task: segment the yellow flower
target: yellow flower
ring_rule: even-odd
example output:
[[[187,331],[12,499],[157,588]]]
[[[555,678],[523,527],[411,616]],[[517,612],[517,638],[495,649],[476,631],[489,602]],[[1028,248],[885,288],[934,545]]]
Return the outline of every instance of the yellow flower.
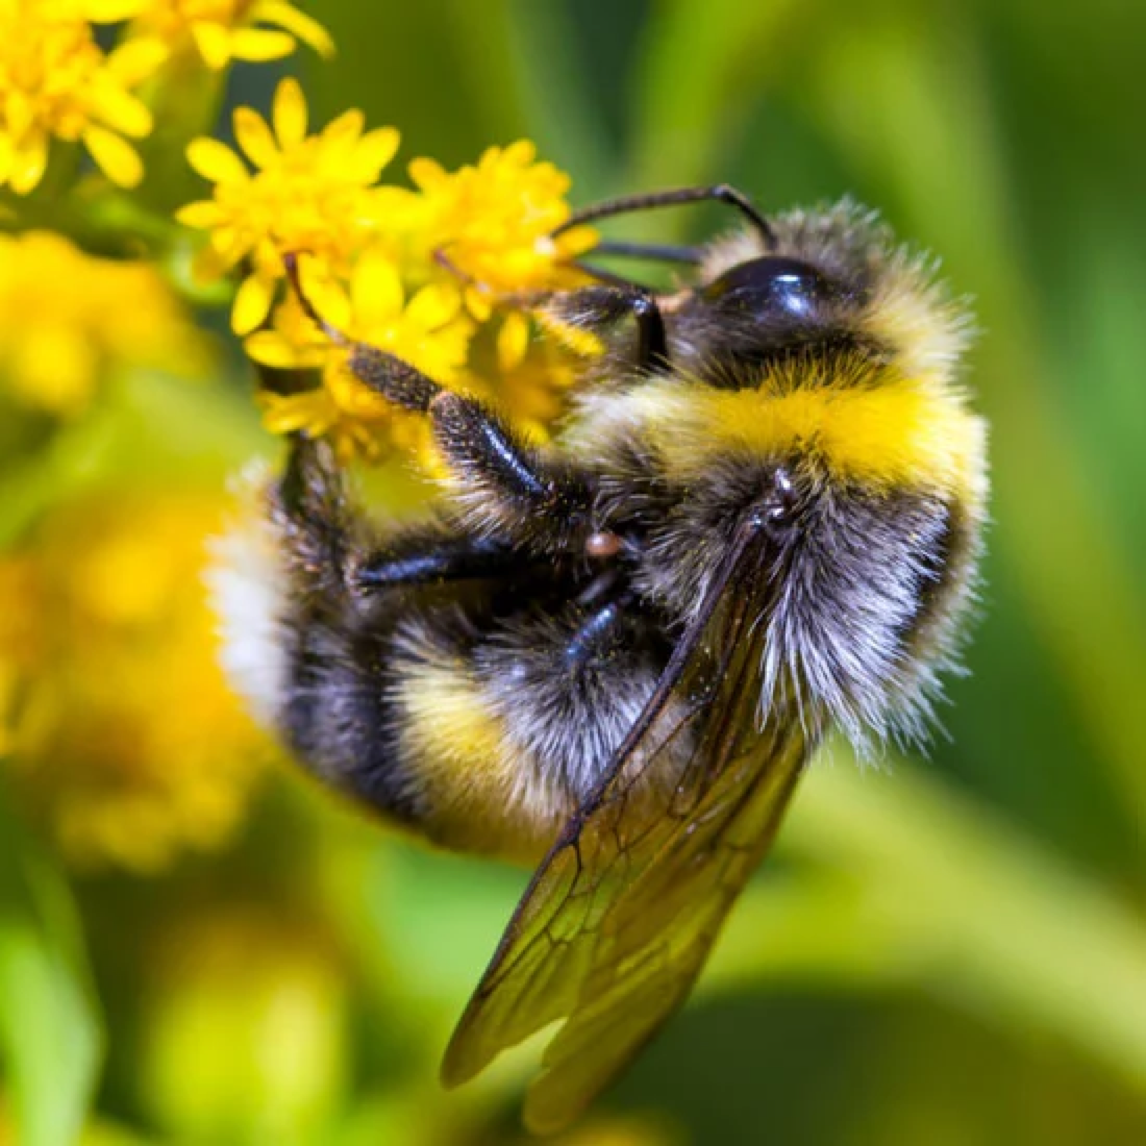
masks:
[[[333,54],[335,45],[321,24],[285,0],[151,0],[135,21],[132,32],[139,40],[161,44],[175,53],[192,48],[209,68],[219,71],[233,60],[265,61],[283,58],[294,51],[297,41],[304,42],[325,58]]]
[[[492,336],[476,339],[471,347],[466,388],[489,401],[536,440],[545,440],[567,408],[569,392],[584,372],[583,357],[543,333],[536,338],[527,317],[518,311],[507,314]]]
[[[236,111],[235,134],[252,170],[235,151],[212,139],[198,139],[187,151],[192,165],[215,185],[212,199],[189,204],[176,214],[183,223],[209,232],[202,272],[217,277],[240,264],[245,274],[234,301],[231,322],[253,360],[267,369],[292,373],[287,393],[269,385],[258,397],[268,429],[283,434],[301,432],[332,441],[340,457],[378,459],[399,440],[418,447],[426,443],[424,419],[400,412],[345,370],[345,355],[308,318],[292,292],[281,292],[285,254],[299,255],[308,299],[330,324],[349,337],[396,355],[446,386],[463,384],[495,402],[502,400],[497,371],[511,376],[512,402],[535,427],[557,415],[575,368],[570,346],[530,351],[534,323],[524,309],[532,293],[570,288],[589,281],[574,260],[597,242],[594,230],[579,226],[555,238],[552,233],[569,219],[568,178],[551,163],[539,162],[529,141],[487,150],[476,164],[450,173],[427,158],[410,165],[415,190],[376,183],[399,143],[393,127],[364,133],[361,112],[349,111],[314,136],[306,135],[307,107],[296,82],[284,79],[275,94],[271,127],[249,107]],[[496,365],[472,359],[474,338],[496,346]],[[314,387],[299,389],[299,372],[315,371]]]
[[[164,57],[161,45],[126,42],[108,54],[98,45],[91,22],[112,22],[134,14],[147,0],[0,0],[0,179],[0,183],[23,195],[37,187],[46,168],[52,137],[69,143],[82,142],[104,174],[118,186],[133,187],[141,181],[144,172],[138,153],[125,137],[140,139],[152,131],[152,114],[131,90],[151,74]]]
[[[72,862],[86,866],[114,864],[142,872],[159,871],[183,850],[217,848],[236,830],[265,757],[262,739],[247,720],[222,678],[199,572],[207,563],[205,538],[219,530],[223,511],[216,502],[194,494],[94,496],[55,512],[21,552],[0,559],[0,584],[10,594],[0,635],[0,660],[10,681],[6,722],[14,786]]]
[[[21,405],[59,416],[73,416],[86,409],[103,380],[115,369],[150,367],[191,374],[205,362],[205,347],[188,316],[156,270],[147,263],[109,260],[88,255],[62,236],[49,232],[31,232],[16,236],[0,236],[0,391],[6,391]]]
[[[370,189],[399,146],[399,132],[388,127],[363,133],[363,114],[349,110],[312,137],[307,135],[307,106],[297,81],[285,78],[279,85],[273,102],[273,129],[249,107],[236,109],[234,123],[239,146],[257,170],[252,173],[237,153],[215,139],[201,138],[189,145],[188,158],[195,170],[215,184],[213,198],[188,205],[176,213],[181,222],[211,233],[206,274],[219,276],[241,261],[249,259],[251,270],[236,295],[231,322],[237,334],[249,334],[265,321],[274,300],[276,285],[283,275],[282,256],[289,252],[307,252],[331,273],[345,273],[369,226]]]
[[[535,144],[523,139],[505,148],[489,147],[477,163],[448,174],[438,162],[421,157],[410,164],[410,175],[425,199],[424,242],[430,258],[438,251],[477,288],[467,293],[467,301],[478,317],[487,317],[492,295],[568,287],[585,283],[586,277],[568,264],[597,243],[596,232],[588,227],[576,227],[554,239],[550,236],[571,214],[565,198],[570,178],[549,162],[537,162]]]
[[[345,365],[345,351],[332,345],[305,314],[292,294],[276,309],[272,329],[252,334],[245,346],[254,361],[276,369],[323,368],[321,388],[290,395],[262,394],[265,424],[274,433],[302,431],[314,437],[330,437],[341,459],[362,456],[375,460],[382,455],[396,428],[410,429],[410,419],[350,374]],[[349,291],[306,274],[305,291],[324,318],[349,336],[395,355],[445,385],[454,380],[465,361],[474,324],[462,313],[459,287],[449,283],[430,283],[408,298],[396,265],[383,253],[369,252],[360,258],[351,274]]]

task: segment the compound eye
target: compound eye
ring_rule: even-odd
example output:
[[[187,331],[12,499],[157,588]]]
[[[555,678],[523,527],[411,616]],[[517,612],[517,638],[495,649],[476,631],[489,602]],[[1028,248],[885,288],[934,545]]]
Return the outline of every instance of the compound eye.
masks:
[[[838,291],[814,266],[797,259],[780,256],[765,256],[735,266],[704,288],[703,294],[723,310],[765,320],[784,316],[799,321],[814,321],[823,306],[838,296]]]

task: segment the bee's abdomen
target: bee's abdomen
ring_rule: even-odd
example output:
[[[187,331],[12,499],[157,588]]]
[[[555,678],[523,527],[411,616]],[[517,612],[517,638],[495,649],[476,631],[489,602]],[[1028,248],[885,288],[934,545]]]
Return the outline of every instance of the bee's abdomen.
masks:
[[[339,573],[308,559],[324,536],[340,545],[344,536],[340,522],[316,515],[288,527],[272,496],[269,501],[263,473],[252,473],[247,483],[245,512],[230,533],[216,544],[216,562],[209,578],[213,602],[221,623],[221,659],[235,690],[245,697],[255,717],[286,744],[312,774],[393,819],[415,827],[426,815],[417,779],[403,768],[399,733],[403,717],[387,686],[392,644],[388,628],[361,615],[344,593],[330,593],[328,584],[315,584],[308,574],[316,567],[327,580]]]
[[[213,584],[225,638],[224,659],[236,687],[310,772],[341,792],[447,848],[536,861],[608,771],[613,754],[646,705],[668,654],[656,621],[615,592],[589,605],[574,604],[584,587],[544,578],[526,593],[497,582],[356,592],[338,563],[321,557],[346,551],[349,533],[339,513],[299,514],[249,522],[223,545]]]
[[[341,625],[301,619],[286,628],[293,646],[289,682],[280,705],[277,724],[283,739],[308,769],[333,786],[395,820],[416,828],[427,815],[418,777],[406,767],[399,743],[403,714],[388,684],[391,672],[391,643],[386,633],[357,628],[351,620]]]
[[[446,847],[536,862],[606,772],[617,747],[652,693],[659,665],[640,640],[640,626],[615,609],[587,614],[570,606],[553,614],[529,613],[494,619],[474,638],[452,634],[439,618],[407,614],[394,638],[391,698],[403,773],[414,778],[422,796],[424,834]]]

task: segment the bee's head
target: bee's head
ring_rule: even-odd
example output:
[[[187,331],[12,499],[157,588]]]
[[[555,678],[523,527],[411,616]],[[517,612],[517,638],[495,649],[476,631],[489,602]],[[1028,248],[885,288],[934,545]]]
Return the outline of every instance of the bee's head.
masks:
[[[696,290],[684,312],[685,322],[708,323],[713,334],[707,353],[721,366],[719,377],[726,382],[751,380],[753,367],[760,368],[813,348],[844,348],[860,342],[854,317],[864,298],[865,284],[854,277],[833,274],[808,260],[784,254],[765,254],[735,264]]]
[[[841,358],[895,366],[912,375],[926,370],[950,368],[965,348],[968,325],[964,315],[932,282],[931,265],[912,252],[894,244],[887,229],[871,214],[846,201],[824,210],[790,212],[773,218],[767,242],[758,232],[744,231],[716,241],[708,248],[695,286],[680,297],[670,331],[672,361],[678,369],[725,389],[750,388],[794,358],[829,372]]]

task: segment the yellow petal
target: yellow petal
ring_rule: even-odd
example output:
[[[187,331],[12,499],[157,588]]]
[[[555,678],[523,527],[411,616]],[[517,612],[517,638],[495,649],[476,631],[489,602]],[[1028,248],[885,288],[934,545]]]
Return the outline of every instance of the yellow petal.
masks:
[[[218,265],[228,269],[250,252],[252,245],[250,237],[234,226],[218,226],[212,230],[209,238],[210,248]]]
[[[334,55],[335,47],[333,41],[324,27],[311,17],[282,0],[260,0],[251,8],[251,17],[256,20],[278,25],[288,31],[323,57],[328,57]]]
[[[361,381],[349,369],[344,354],[332,356],[331,364],[324,373],[324,382],[340,413],[351,418],[377,420],[391,418],[394,407],[388,401]]]
[[[407,188],[389,185],[371,189],[363,198],[363,221],[387,226],[390,231],[412,233],[418,229],[425,215],[426,203],[424,197],[418,192]]]
[[[363,136],[355,149],[346,173],[353,180],[364,183],[375,182],[381,171],[393,157],[400,143],[400,133],[394,127],[384,127],[369,132]]]
[[[321,132],[322,138],[329,144],[336,146],[342,145],[355,140],[361,135],[365,120],[364,114],[358,109],[349,109],[328,124]]]
[[[413,183],[423,191],[430,190],[443,184],[448,178],[446,171],[437,161],[426,157],[419,157],[412,160],[408,167],[409,175]]]
[[[531,140],[523,139],[515,142],[505,148],[502,159],[502,163],[525,167],[529,165],[536,157],[536,146]]]
[[[147,136],[152,130],[153,118],[149,109],[140,99],[111,84],[102,84],[93,92],[92,109],[106,126],[122,134],[137,138]]]
[[[340,330],[344,330],[350,325],[351,315],[351,306],[349,297],[342,287],[325,275],[325,269],[320,265],[316,265],[317,260],[309,259],[300,262],[300,274],[302,289],[312,306],[326,322]]]
[[[528,319],[520,312],[511,312],[504,320],[498,333],[497,342],[497,358],[501,370],[510,370],[519,365],[525,357],[528,347],[530,333]]]
[[[244,348],[248,356],[260,364],[277,369],[290,369],[301,365],[296,347],[277,330],[263,330],[250,335],[244,342]]]
[[[492,302],[488,293],[481,289],[472,285],[465,288],[465,300],[466,308],[472,316],[480,322],[488,321],[492,313]]]
[[[384,256],[369,254],[362,257],[355,268],[351,284],[351,296],[354,313],[360,327],[367,329],[390,324],[396,321],[400,315],[404,304],[404,293],[399,274],[395,264]]]
[[[38,185],[45,171],[48,155],[48,138],[43,132],[37,130],[24,136],[16,146],[10,162],[9,184],[17,194],[26,194]]]
[[[166,44],[157,37],[142,37],[126,41],[115,48],[107,57],[106,66],[113,76],[124,86],[133,87],[152,75],[162,64],[169,54]]]
[[[213,246],[205,246],[194,253],[191,265],[191,277],[193,282],[198,285],[210,285],[219,281],[228,271],[233,264],[227,262]]]
[[[262,325],[270,311],[274,296],[275,280],[257,275],[250,275],[244,280],[236,294],[231,312],[231,325],[234,332],[241,337],[249,334]]]
[[[183,225],[198,229],[211,229],[218,225],[224,218],[223,212],[215,202],[208,200],[201,200],[183,206],[176,210],[175,215],[176,220]]]
[[[268,125],[261,115],[249,107],[239,107],[234,110],[233,120],[235,135],[239,145],[253,164],[260,169],[274,165],[280,156],[275,139]]]
[[[142,180],[144,171],[142,162],[134,147],[120,136],[103,128],[93,125],[85,130],[82,137],[85,145],[96,163],[110,181],[121,187],[130,188],[137,186]]]
[[[305,431],[312,436],[319,436],[328,431],[339,415],[334,402],[323,387],[311,391],[290,395],[280,395],[267,392],[259,393],[259,403],[263,408],[263,422],[268,431],[279,434]]]
[[[6,120],[4,131],[13,139],[19,139],[31,128],[36,119],[36,111],[30,99],[23,93],[14,90],[7,92],[7,96],[0,107]]]
[[[192,140],[187,149],[187,159],[196,172],[209,181],[222,184],[229,183],[245,183],[248,179],[247,169],[235,152],[219,141],[205,137]]]
[[[81,7],[83,17],[94,23],[117,23],[131,19],[139,14],[146,5],[145,0],[83,0]]]
[[[15,149],[12,139],[6,134],[0,133],[0,187],[4,186],[8,181],[12,170],[15,153]]]
[[[307,123],[307,107],[301,87],[293,77],[287,77],[280,82],[276,91],[273,102],[273,121],[276,135],[283,150],[299,143],[306,137]]]
[[[555,241],[561,257],[566,260],[576,258],[594,248],[599,243],[599,234],[593,227],[586,225],[578,225],[561,234]]]
[[[255,62],[263,62],[283,58],[291,54],[295,47],[295,40],[289,33],[270,29],[252,28],[239,28],[231,31],[231,54],[233,58]]]
[[[217,24],[204,21],[197,21],[190,24],[191,33],[197,48],[206,65],[213,70],[220,70],[227,66],[231,58],[231,35],[229,30]]]
[[[453,284],[431,283],[418,291],[410,301],[405,312],[410,322],[427,330],[437,330],[445,326],[458,316],[461,305],[460,291]]]

